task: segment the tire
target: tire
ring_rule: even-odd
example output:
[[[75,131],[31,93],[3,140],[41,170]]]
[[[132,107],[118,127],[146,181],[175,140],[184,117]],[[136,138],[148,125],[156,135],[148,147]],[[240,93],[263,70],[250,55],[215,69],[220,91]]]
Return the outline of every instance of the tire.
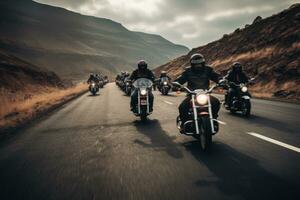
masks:
[[[202,117],[201,119],[201,123],[199,123],[199,127],[201,131],[200,140],[200,145],[201,149],[205,152],[210,151],[212,144],[212,133],[210,121],[209,117]]]
[[[147,112],[145,108],[142,108],[140,116],[141,121],[143,121],[143,122],[147,120]]]
[[[230,107],[230,111],[233,115],[234,114],[237,112],[231,108]]]
[[[168,90],[166,88],[164,91],[164,95],[168,96],[166,95],[168,95]]]
[[[131,89],[127,89],[126,92],[127,96],[130,96],[131,92]]]
[[[249,100],[247,100],[243,102],[242,111],[243,116],[248,117],[250,116],[251,110],[251,104]]]

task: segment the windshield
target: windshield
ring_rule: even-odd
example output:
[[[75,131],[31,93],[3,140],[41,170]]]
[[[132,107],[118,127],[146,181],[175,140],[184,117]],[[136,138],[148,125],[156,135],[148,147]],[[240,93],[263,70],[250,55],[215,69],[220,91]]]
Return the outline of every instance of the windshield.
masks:
[[[147,88],[152,87],[153,84],[151,80],[144,78],[139,78],[141,79],[137,79],[133,84],[134,87],[137,88]]]
[[[161,80],[163,82],[169,82],[169,81],[167,77],[162,77]]]

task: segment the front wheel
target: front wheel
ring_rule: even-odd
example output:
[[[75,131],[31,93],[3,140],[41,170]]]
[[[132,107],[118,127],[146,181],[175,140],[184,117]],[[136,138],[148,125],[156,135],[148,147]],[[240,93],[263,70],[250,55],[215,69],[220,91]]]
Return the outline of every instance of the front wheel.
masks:
[[[142,122],[143,120],[143,122],[147,120],[147,115],[148,115],[145,107],[142,107],[141,109],[140,118]]]
[[[211,149],[212,143],[212,137],[211,122],[209,117],[202,117],[201,119],[201,123],[199,123],[199,127],[201,131],[200,139],[201,149],[204,151],[209,151]]]
[[[251,110],[251,104],[249,100],[247,100],[243,102],[242,107],[242,112],[243,116],[248,117],[250,116]]]
[[[142,122],[143,120],[143,122],[147,120],[147,114],[143,112],[142,114],[141,112],[140,118]]]
[[[129,97],[131,93],[131,89],[127,88],[126,91],[126,93]]]
[[[235,112],[237,111],[232,108],[230,108],[230,112],[233,114],[237,113]]]

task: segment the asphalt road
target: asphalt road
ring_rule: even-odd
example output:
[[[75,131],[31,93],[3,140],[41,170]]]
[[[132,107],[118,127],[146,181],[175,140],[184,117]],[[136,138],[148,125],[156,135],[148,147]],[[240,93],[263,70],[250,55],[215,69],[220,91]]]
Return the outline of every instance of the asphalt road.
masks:
[[[190,137],[179,134],[175,124],[177,113],[177,107],[184,95],[175,95],[165,96],[155,93],[155,103],[154,112],[147,123],[143,124],[129,110],[129,99],[113,84],[109,84],[95,97],[86,94],[71,102],[23,130],[5,139],[0,142],[0,200],[13,199],[113,199],[201,199],[205,200],[216,199],[247,199],[252,200],[265,199],[296,199],[300,199],[300,156],[299,152],[300,142],[299,134],[300,126],[299,116],[300,110],[300,105],[260,100],[253,100],[253,116],[247,119],[237,115],[233,115],[223,109],[220,112],[220,132],[214,137],[213,150],[209,153],[204,153],[200,151],[199,143]]]

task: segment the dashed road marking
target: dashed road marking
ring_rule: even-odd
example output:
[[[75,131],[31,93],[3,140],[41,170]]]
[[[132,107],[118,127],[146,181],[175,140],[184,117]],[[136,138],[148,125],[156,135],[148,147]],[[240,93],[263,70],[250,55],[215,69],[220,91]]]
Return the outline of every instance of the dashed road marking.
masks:
[[[168,101],[163,101],[166,103],[170,105],[173,105],[173,103]]]
[[[300,148],[284,143],[268,137],[262,135],[254,132],[247,132],[247,134],[248,134],[261,139],[277,145],[281,146],[296,152],[300,153]]]

